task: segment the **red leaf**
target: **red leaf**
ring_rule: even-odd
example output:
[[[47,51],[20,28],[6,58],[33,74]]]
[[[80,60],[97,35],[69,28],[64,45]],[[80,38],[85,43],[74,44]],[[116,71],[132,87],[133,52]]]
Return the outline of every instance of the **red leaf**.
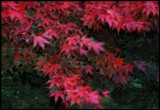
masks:
[[[34,8],[35,4],[33,2],[29,1],[27,1],[27,3],[30,7]]]
[[[122,64],[124,64],[124,59],[123,59],[119,57],[117,58],[116,59],[114,63],[115,68],[120,67],[122,67]]]
[[[41,59],[35,64],[39,66],[39,68],[42,68],[46,63],[47,62],[43,59]]]
[[[118,48],[117,48],[114,50],[118,53],[120,53],[120,49]]]
[[[62,103],[64,104],[66,109],[67,109],[68,106],[69,108],[69,103],[68,102],[64,100]]]
[[[75,40],[75,37],[69,37],[65,40],[68,42],[68,45],[73,45],[74,47],[77,43],[77,40]]]
[[[53,91],[50,95],[50,97],[53,97],[55,94]]]
[[[100,19],[102,23],[103,25],[104,23],[104,22],[106,15],[103,14],[99,14],[98,19],[99,20]]]
[[[111,92],[109,91],[103,91],[102,93],[105,97],[110,99],[111,98],[107,95]]]
[[[147,17],[151,14],[149,13],[153,13],[153,17],[154,16],[157,14],[158,16],[159,12],[158,7],[159,9],[158,3],[157,3],[154,1],[146,1],[146,3],[144,5],[145,7],[142,12],[144,12],[142,13],[146,12]]]
[[[91,103],[96,104],[96,105],[98,108],[102,108],[102,105],[101,107],[100,102],[101,98],[97,91],[93,91],[95,92],[91,92],[89,95],[90,99],[91,99]]]
[[[56,74],[57,70],[60,69],[60,65],[62,64],[51,64],[51,65],[47,73],[51,73],[50,74],[51,77],[52,73]]]
[[[62,91],[57,91],[55,95],[55,104],[60,96],[64,101],[64,96]]]
[[[93,66],[87,65],[83,68],[85,70],[86,74],[90,73],[92,76],[92,70],[95,68],[91,67]]]
[[[69,44],[65,44],[61,46],[61,49],[60,53],[65,52],[65,53],[68,57],[68,59],[71,55],[70,51],[72,50],[72,46],[68,45]]]
[[[130,72],[133,73],[133,65],[129,63],[129,65],[128,63],[125,67],[126,73],[127,76],[129,71]]]
[[[95,42],[93,46],[92,44],[92,49],[99,55],[100,50],[101,51],[104,51],[104,48],[102,47],[104,44],[105,43],[97,42],[96,43]]]
[[[126,80],[125,76],[121,75],[119,75],[120,84],[121,83],[127,83]]]
[[[49,88],[50,89],[57,83],[53,81],[53,83],[52,81]],[[47,83],[50,83],[49,81],[50,81],[50,79]]]
[[[87,56],[87,51],[83,49],[80,49],[80,56],[84,55]]]
[[[15,17],[20,20],[21,18],[22,20],[23,16],[20,12],[9,9],[10,14],[9,15],[11,19],[12,22]]]
[[[15,56],[14,61],[17,61],[20,57],[20,53],[16,55]]]
[[[46,40],[42,38],[44,37],[39,36],[35,36],[34,39],[34,46],[33,46],[34,48],[37,44],[38,42],[39,46],[41,46],[44,51],[44,45],[45,43],[48,44],[50,43]]]

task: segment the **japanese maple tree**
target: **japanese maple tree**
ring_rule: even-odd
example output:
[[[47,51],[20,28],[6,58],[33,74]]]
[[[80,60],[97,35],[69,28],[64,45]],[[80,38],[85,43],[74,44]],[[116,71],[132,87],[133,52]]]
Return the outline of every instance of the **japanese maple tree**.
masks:
[[[37,72],[41,71],[44,76],[48,76],[51,78],[45,83],[49,85],[50,93],[50,97],[55,96],[55,101],[56,103],[59,97],[62,99],[62,104],[64,104],[66,108],[71,106],[76,103],[81,107],[84,106],[90,106],[94,108],[103,108],[101,103],[102,97],[110,98],[108,94],[111,92],[105,88],[99,88],[99,90],[93,90],[91,86],[87,82],[90,78],[99,77],[108,78],[116,84],[126,84],[129,79],[129,75],[133,72],[134,63],[130,62],[126,63],[124,58],[120,58],[120,49],[116,48],[115,52],[119,55],[118,56],[108,50],[108,47],[101,41],[95,41],[85,32],[86,26],[94,31],[103,30],[103,27],[106,23],[110,29],[116,29],[118,33],[122,30],[126,32],[131,32],[136,31],[145,33],[147,31],[149,32],[159,21],[159,8],[158,1],[90,1],[86,2],[70,1],[3,1],[1,4],[1,13],[2,17],[1,20],[2,34],[0,36],[10,40],[10,44],[14,44],[15,54],[15,58],[12,60],[19,63],[17,65],[26,63],[24,64],[32,65],[38,68]],[[95,71],[99,71],[99,75],[94,74]],[[35,57],[38,53],[39,58]]]

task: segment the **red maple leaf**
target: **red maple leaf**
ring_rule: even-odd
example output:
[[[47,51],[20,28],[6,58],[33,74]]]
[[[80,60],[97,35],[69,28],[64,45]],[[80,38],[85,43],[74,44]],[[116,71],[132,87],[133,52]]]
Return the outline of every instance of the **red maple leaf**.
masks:
[[[55,81],[49,82],[52,80],[50,80],[46,83],[51,83],[49,89],[50,89],[57,83]]]
[[[9,9],[10,14],[7,16],[10,16],[12,22],[15,17],[20,20],[21,19],[22,19],[24,15],[22,14],[20,14],[22,13],[11,9]]]
[[[63,100],[62,101],[64,100],[64,96],[63,91],[57,91],[55,95],[55,104],[60,96]]]
[[[29,62],[31,57],[33,59],[34,54],[30,52],[27,50],[26,49],[24,53],[23,53],[25,58],[26,56],[29,60]]]
[[[145,8],[143,9],[142,13],[146,13],[147,17],[151,14],[149,13],[153,13],[153,16],[157,15],[155,14],[159,15],[159,11],[158,8],[159,8],[158,4],[154,1],[146,1],[145,5],[144,3]]]
[[[100,101],[102,97],[101,97],[97,91],[94,91],[88,94],[90,98],[92,104],[96,104],[94,105],[98,108],[102,108],[101,104],[100,106]]]
[[[49,69],[47,73],[49,73],[51,77],[52,73],[56,74],[57,70],[60,69],[60,65],[62,64],[51,64]]]
[[[70,89],[66,90],[66,91],[68,95],[67,99],[68,98],[67,100],[71,99],[71,105],[73,105],[76,101],[78,98],[78,94],[77,96],[78,92],[78,89],[72,90],[68,90]]]
[[[80,49],[80,56],[84,55],[87,56],[87,51],[83,49]]]
[[[43,24],[44,27],[46,23],[47,27],[49,25],[51,21],[49,17],[45,18],[42,18]]]
[[[91,67],[93,66],[87,65],[83,68],[85,70],[86,74],[90,73],[92,76],[92,70],[95,68]]]
[[[111,98],[107,95],[111,92],[109,91],[103,91],[102,93],[105,97],[110,99]]]
[[[55,94],[56,93],[52,92],[49,97],[53,97]]]
[[[27,1],[25,2],[29,5],[26,6],[29,6],[33,8],[34,8],[36,3],[35,2]]]
[[[117,58],[116,59],[114,63],[114,66],[117,70],[117,67],[121,68],[122,66],[123,63],[124,65],[124,59],[123,59],[119,57]]]
[[[62,103],[63,105],[64,103],[66,110],[68,106],[69,108],[69,103],[65,100],[64,99]]]
[[[47,75],[47,71],[51,68],[50,67],[48,64],[48,62],[46,65],[42,65],[44,66],[40,69],[39,70],[44,72],[42,73],[46,76]]]
[[[58,8],[62,10],[63,12],[64,10],[65,9],[66,9],[70,7],[70,2],[63,2],[62,5],[61,4]]]
[[[119,48],[115,48],[115,51],[118,53],[120,53],[120,49]]]
[[[65,52],[65,53],[68,57],[68,59],[71,55],[71,52],[70,51],[72,50],[72,46],[68,45],[69,44],[65,44],[61,46],[61,50],[60,53]]]
[[[47,63],[46,60],[42,59],[39,59],[37,63],[35,64],[39,66],[39,68],[41,68]]]
[[[125,67],[126,73],[127,76],[129,72],[133,73],[133,65],[129,63],[129,65],[128,63]]]
[[[119,77],[120,83],[127,83],[126,80],[125,76],[124,76],[120,74]]]
[[[15,55],[14,61],[17,61],[20,57],[20,53],[16,54],[18,55]]]
[[[45,43],[48,44],[50,43],[46,40],[42,38],[44,37],[38,36],[34,36],[34,43],[33,41],[34,45],[33,47],[35,47],[37,44],[38,43],[41,48],[42,46],[43,51],[44,49],[44,45]]]
[[[16,9],[17,3],[16,3],[12,1],[2,1],[1,3],[3,4],[1,6],[5,8],[8,6],[9,6],[14,9]]]
[[[68,45],[74,45],[74,47],[77,43],[77,40],[75,40],[75,37],[69,37],[65,40],[68,42]]]
[[[93,46],[92,44],[92,49],[95,50],[93,51],[97,53],[98,56],[100,51],[104,51],[104,48],[102,46],[105,44],[101,42],[95,42]]]
[[[100,19],[102,23],[103,25],[105,20],[106,15],[102,14],[99,14],[98,19],[99,20]]]
[[[49,36],[54,36],[58,41],[59,37],[57,33],[55,29],[54,31],[53,29],[49,32]]]
[[[88,47],[88,44],[92,42],[93,42],[90,38],[86,38],[87,35],[86,35],[82,36],[82,37],[79,43],[79,44],[81,48],[84,46]]]

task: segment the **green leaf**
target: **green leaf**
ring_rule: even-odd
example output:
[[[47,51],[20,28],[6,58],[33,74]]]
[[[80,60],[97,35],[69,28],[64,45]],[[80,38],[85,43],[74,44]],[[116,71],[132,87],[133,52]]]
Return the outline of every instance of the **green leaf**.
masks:
[[[142,88],[142,85],[137,83],[132,83],[132,85],[136,88]]]
[[[69,108],[72,109],[79,109],[80,106],[76,103],[74,104]]]
[[[89,38],[93,41],[95,41],[95,39],[93,37]]]
[[[40,72],[36,73],[39,75],[37,76],[43,77],[43,74]]]
[[[11,80],[14,79],[10,76],[7,76],[6,78],[7,80]]]
[[[109,109],[112,108],[112,109],[116,107],[116,103],[111,99],[106,99],[108,98],[104,97],[102,99],[102,104],[103,104],[105,109]]]

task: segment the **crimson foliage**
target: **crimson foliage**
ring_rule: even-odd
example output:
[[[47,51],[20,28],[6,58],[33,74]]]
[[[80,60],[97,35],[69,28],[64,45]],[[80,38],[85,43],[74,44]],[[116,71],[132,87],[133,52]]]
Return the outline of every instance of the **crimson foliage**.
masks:
[[[109,51],[103,42],[93,41],[83,30],[86,26],[95,31],[103,30],[102,26],[108,23],[109,29],[116,29],[119,35],[120,30],[128,32],[138,31],[138,33],[148,31],[158,23],[159,13],[159,6],[157,1],[118,1],[101,1],[85,2],[49,1],[43,2],[45,1],[22,1],[3,1],[1,11],[2,19],[1,17],[2,35],[0,36],[10,40],[9,45],[14,45],[15,49],[15,55],[14,62],[18,62],[17,64],[27,65],[28,64],[38,66],[38,71],[42,71],[45,76],[49,74],[50,78],[47,82],[49,85],[50,93],[50,97],[55,96],[55,103],[61,97],[66,108],[71,106],[75,103],[81,106],[91,106],[95,108],[102,108],[101,101],[103,94],[106,98],[110,98],[108,95],[110,91],[98,89],[100,90],[94,90],[85,82],[96,76],[93,71],[100,71],[99,77],[108,78],[117,84],[127,84],[130,73],[133,73],[133,62],[126,63],[123,58],[118,57]],[[121,51],[116,47],[116,54]],[[35,58],[38,53],[42,58]]]

